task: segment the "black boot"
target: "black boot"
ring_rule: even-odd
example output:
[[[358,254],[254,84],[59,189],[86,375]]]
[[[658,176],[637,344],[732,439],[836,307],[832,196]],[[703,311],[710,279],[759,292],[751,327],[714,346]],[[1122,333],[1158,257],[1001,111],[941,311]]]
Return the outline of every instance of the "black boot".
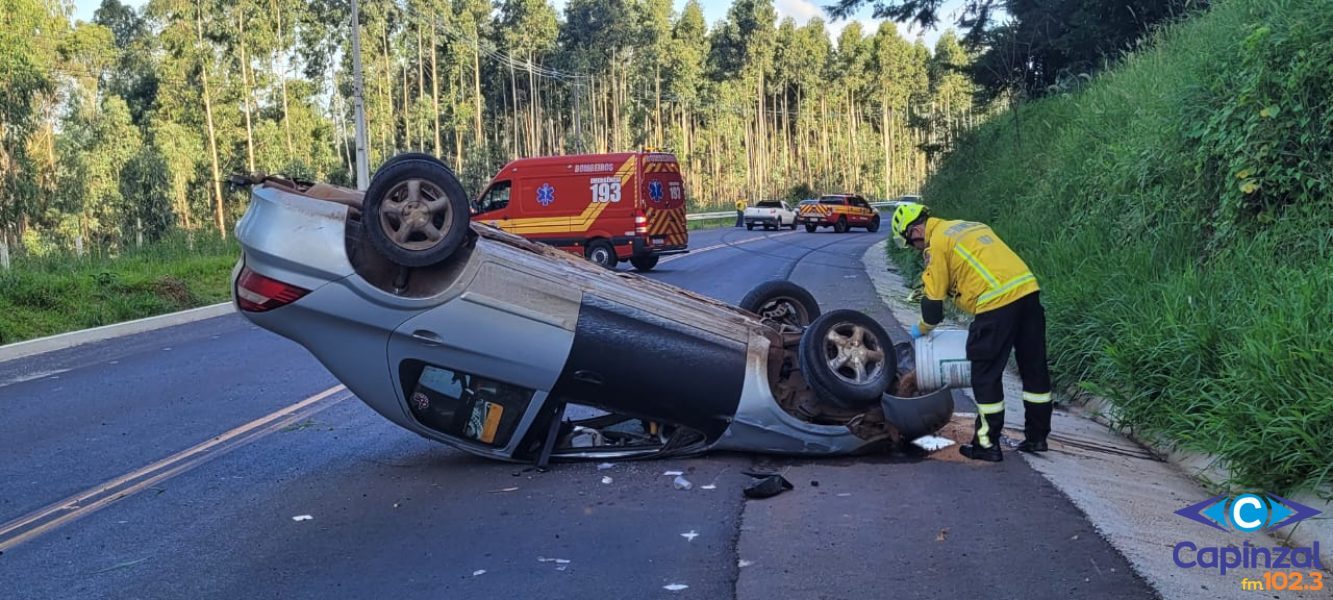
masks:
[[[993,445],[989,448],[985,448],[978,445],[969,444],[961,445],[959,450],[961,455],[970,459],[992,462],[1000,462],[1004,459],[998,445]]]
[[[1045,436],[1030,436],[1018,445],[1018,451],[1033,453],[1036,452],[1045,452],[1049,450]]]

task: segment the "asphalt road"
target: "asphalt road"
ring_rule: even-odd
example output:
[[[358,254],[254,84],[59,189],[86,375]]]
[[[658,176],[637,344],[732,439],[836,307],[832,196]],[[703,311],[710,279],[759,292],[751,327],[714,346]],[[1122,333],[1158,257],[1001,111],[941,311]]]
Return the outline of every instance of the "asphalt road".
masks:
[[[958,461],[952,448],[927,456],[801,461],[738,455],[620,464],[601,471],[593,464],[556,465],[546,472],[471,457],[398,429],[340,390],[331,375],[300,347],[230,316],[0,364],[0,598],[358,598],[821,597],[1145,598],[1153,595],[1069,501],[1019,459],[985,466]],[[694,253],[663,262],[651,276],[731,302],[765,279],[785,277],[810,288],[824,307],[866,310],[903,336],[865,278],[859,256],[884,233],[751,232],[732,228],[691,233]],[[746,502],[739,491],[754,466],[784,470],[798,489],[768,500]],[[667,470],[684,470],[695,488],[678,492]],[[292,412],[271,415],[306,400]],[[34,522],[14,527],[25,515]]]

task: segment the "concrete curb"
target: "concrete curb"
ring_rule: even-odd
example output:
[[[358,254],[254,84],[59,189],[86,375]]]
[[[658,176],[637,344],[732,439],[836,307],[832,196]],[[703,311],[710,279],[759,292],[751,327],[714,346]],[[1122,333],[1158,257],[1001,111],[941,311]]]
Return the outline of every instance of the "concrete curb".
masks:
[[[1107,400],[1079,393],[1055,415],[1065,423],[1056,425],[1057,432],[1073,434],[1096,445],[1130,451],[1136,445],[1162,462],[1101,460],[1094,454],[1079,455],[1075,446],[1036,459],[1015,451],[1081,508],[1097,528],[1164,597],[1186,599],[1224,597],[1225,591],[1216,587],[1218,579],[1175,567],[1162,551],[1181,539],[1210,540],[1219,547],[1239,543],[1234,535],[1199,528],[1182,520],[1165,522],[1151,515],[1161,516],[1165,504],[1172,510],[1205,498],[1230,477],[1218,457],[1173,449],[1165,444],[1115,425],[1115,407]],[[884,302],[901,319],[915,319],[917,308],[905,301],[906,289],[896,271],[891,273],[883,242],[870,247],[863,257],[866,270]],[[1311,546],[1315,540],[1333,540],[1333,504],[1309,494],[1299,494],[1290,498],[1324,513],[1277,534],[1268,534],[1275,542]],[[1022,408],[1016,371],[1010,367],[1005,375],[1007,416],[1019,420],[1005,425],[1021,431]],[[1333,564],[1329,547],[1321,546],[1321,562],[1326,568]],[[1318,597],[1302,595],[1291,591],[1292,597]]]
[[[0,363],[90,343],[128,335],[146,332],[224,315],[234,312],[234,306],[230,301],[198,308],[71,332],[0,346]]]

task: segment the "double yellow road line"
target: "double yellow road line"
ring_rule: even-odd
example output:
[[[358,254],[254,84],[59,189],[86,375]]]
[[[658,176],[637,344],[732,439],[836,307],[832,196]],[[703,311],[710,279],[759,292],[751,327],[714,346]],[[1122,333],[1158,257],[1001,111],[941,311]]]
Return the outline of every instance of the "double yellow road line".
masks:
[[[47,506],[0,526],[0,553],[151,487],[156,484],[188,471],[195,467],[308,417],[351,396],[343,385],[337,385],[285,408],[235,428],[201,443],[141,468]]]

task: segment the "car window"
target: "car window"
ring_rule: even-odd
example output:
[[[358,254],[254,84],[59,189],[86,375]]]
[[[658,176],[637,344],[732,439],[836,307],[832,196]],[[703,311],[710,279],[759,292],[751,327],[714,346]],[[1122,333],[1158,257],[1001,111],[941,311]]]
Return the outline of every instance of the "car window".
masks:
[[[477,201],[476,206],[477,213],[484,213],[506,208],[510,200],[511,182],[507,180],[493,183],[481,198]]]
[[[782,207],[782,203],[778,201],[762,201],[757,204],[758,207],[765,208],[778,208]]]
[[[432,429],[449,435],[462,437],[491,446],[502,446],[508,443],[532,396],[532,391],[521,387],[473,375],[425,364],[417,383],[410,397],[409,408],[417,421]]]
[[[841,205],[845,204],[845,199],[838,197],[828,197],[820,199],[820,204]]]

